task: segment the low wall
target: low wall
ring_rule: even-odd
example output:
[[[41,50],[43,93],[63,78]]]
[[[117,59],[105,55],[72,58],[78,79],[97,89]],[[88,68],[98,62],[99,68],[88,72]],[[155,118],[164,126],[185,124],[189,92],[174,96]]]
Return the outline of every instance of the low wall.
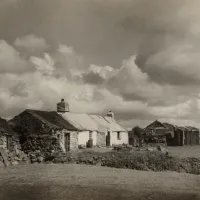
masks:
[[[26,153],[30,154],[36,152],[40,152],[42,156],[51,155],[51,153],[56,152],[62,152],[62,151],[59,140],[58,138],[54,136],[44,135],[39,136],[35,135],[29,135],[27,139],[22,145],[22,150]]]

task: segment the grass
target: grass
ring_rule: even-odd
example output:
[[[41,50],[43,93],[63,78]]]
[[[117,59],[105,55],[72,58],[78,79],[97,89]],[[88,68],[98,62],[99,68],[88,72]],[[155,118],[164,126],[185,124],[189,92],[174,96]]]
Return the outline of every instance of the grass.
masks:
[[[189,146],[188,144],[188,146],[172,147],[167,147],[171,155],[181,157],[181,158],[184,157],[193,157],[200,158],[200,145]]]
[[[45,200],[63,200],[67,199],[80,200],[90,200],[94,199],[98,200],[102,199],[109,200],[119,200],[124,199],[128,200],[132,199],[137,200],[141,199],[150,200],[150,199],[157,200],[187,200],[191,199],[195,200],[200,199],[200,180],[198,176],[186,174],[181,174],[173,172],[160,172],[156,173],[152,172],[145,172],[125,169],[121,169],[93,166],[65,164],[61,165],[57,164],[38,164],[34,165],[20,165],[9,168],[0,168],[0,200],[34,200],[38,199]]]

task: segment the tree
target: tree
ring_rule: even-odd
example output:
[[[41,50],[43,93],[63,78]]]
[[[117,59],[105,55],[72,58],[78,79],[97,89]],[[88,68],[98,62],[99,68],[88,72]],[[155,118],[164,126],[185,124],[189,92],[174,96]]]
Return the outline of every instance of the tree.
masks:
[[[141,134],[142,128],[138,126],[134,126],[136,127],[133,127],[132,132],[134,135],[135,136],[139,138],[141,137]]]

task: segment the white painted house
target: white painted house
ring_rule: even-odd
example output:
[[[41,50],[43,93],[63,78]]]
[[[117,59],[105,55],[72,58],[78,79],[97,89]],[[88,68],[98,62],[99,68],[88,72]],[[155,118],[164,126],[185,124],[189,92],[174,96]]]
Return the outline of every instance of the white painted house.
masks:
[[[101,146],[108,146],[124,144],[128,144],[128,131],[120,125],[118,124],[114,118],[114,114],[110,111],[106,116],[94,115],[75,113],[69,111],[69,104],[64,101],[64,99],[62,99],[57,105],[57,113],[65,120],[74,127],[78,130],[78,145],[86,145],[89,139],[92,138],[93,140],[93,145],[96,146],[96,145]]]

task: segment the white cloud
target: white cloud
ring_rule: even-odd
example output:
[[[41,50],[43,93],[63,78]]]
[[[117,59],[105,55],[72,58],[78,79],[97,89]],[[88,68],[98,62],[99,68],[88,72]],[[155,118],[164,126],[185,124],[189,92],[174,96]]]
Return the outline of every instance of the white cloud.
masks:
[[[31,52],[44,51],[48,48],[48,46],[44,38],[38,37],[34,36],[36,35],[31,34],[30,35],[26,35],[18,38],[14,41],[14,45],[19,48],[25,51]]]
[[[3,40],[0,40],[0,73],[23,73],[32,70],[32,68],[30,64],[21,57],[18,51],[12,46],[7,43]]]
[[[34,64],[35,68],[42,73],[46,74],[51,75],[55,69],[54,67],[54,63],[55,63],[53,59],[52,59],[48,53],[44,53],[44,58],[41,58],[32,56],[30,57],[30,61]]]
[[[142,72],[140,68],[136,65],[135,61],[136,57],[132,56],[128,59],[123,61],[123,63],[120,69],[115,71],[117,72],[108,80],[108,87],[112,90],[119,92],[119,93],[126,99],[132,100],[140,98],[138,99],[158,98],[161,94],[162,96],[163,88],[153,82],[151,82],[147,73]]]
[[[27,108],[46,110],[56,110],[56,104],[61,98],[65,98],[70,103],[70,108],[73,112],[92,113],[98,113],[104,115],[111,109],[116,113],[115,117],[124,125],[129,126],[139,125],[143,126],[152,120],[158,119],[177,122],[186,122],[196,124],[200,115],[198,111],[200,107],[200,101],[197,90],[193,96],[185,97],[186,88],[180,87],[164,86],[152,81],[147,73],[143,72],[135,63],[135,56],[132,56],[128,59],[123,61],[122,65],[119,69],[115,69],[109,66],[90,65],[87,69],[81,67],[81,64],[73,64],[68,67],[67,63],[69,58],[75,60],[80,58],[72,48],[65,45],[59,46],[56,52],[44,53],[44,57],[34,56],[28,58],[22,57],[16,49],[2,40],[0,46],[0,63],[4,63],[5,67],[0,69],[0,115],[3,117],[12,117]],[[89,83],[87,79],[84,83],[83,79],[85,74],[89,74],[93,77],[99,77],[103,80],[100,85],[96,84],[98,79],[94,79],[93,84]],[[78,75],[82,81],[75,79]],[[56,75],[61,72],[60,76]],[[175,103],[175,99],[179,100]],[[163,105],[168,101],[167,105]],[[186,89],[189,91],[190,87]],[[71,78],[68,77],[69,73]],[[161,102],[160,104],[155,102]]]
[[[161,74],[163,70],[168,71],[175,72],[178,74],[183,75],[188,78],[194,79],[199,81],[200,79],[200,51],[199,53],[200,48],[195,48],[193,44],[175,44],[164,49],[149,57],[146,62],[147,67],[155,68],[153,69],[156,70],[160,71]]]

